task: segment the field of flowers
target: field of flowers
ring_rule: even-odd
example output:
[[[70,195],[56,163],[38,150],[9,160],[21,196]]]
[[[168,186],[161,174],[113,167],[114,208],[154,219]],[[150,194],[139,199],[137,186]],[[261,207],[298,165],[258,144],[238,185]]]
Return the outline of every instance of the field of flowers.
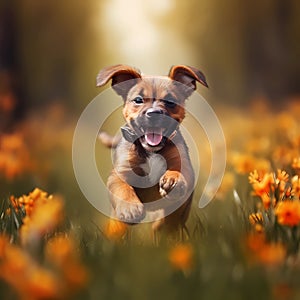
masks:
[[[285,100],[281,107],[273,108],[270,101],[255,98],[247,107],[214,107],[223,127],[227,145],[227,165],[222,184],[213,201],[203,209],[199,209],[195,202],[187,226],[190,234],[181,241],[170,241],[165,237],[158,246],[153,245],[148,224],[131,227],[114,220],[109,220],[94,209],[82,196],[73,174],[71,158],[72,137],[76,122],[76,116],[70,116],[65,108],[58,103],[40,111],[34,111],[9,129],[0,133],[0,195],[1,199],[0,226],[0,299],[44,299],[300,299],[300,98]],[[199,187],[195,192],[196,198],[202,193]],[[98,155],[109,155],[106,149]]]

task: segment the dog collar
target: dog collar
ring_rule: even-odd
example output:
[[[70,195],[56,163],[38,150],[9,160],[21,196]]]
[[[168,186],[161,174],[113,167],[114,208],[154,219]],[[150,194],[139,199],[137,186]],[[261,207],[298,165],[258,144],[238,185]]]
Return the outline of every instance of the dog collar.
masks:
[[[121,126],[121,132],[123,136],[128,142],[133,143],[138,139],[138,137],[135,133],[131,128],[127,126],[123,126],[122,128]]]
[[[133,143],[138,139],[138,137],[135,133],[131,128],[127,126],[123,126],[122,128],[121,126],[121,132],[123,136],[128,142]],[[170,135],[168,138],[170,140],[172,140],[175,136],[177,134],[177,130],[175,129]]]
[[[168,138],[170,140],[172,140],[175,136],[177,134],[177,130],[174,130]]]

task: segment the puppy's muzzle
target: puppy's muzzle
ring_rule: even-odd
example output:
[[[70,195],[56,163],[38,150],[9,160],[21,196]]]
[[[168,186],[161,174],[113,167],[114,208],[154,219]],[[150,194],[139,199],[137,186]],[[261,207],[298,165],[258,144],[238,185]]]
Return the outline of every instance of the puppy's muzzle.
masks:
[[[170,124],[170,120],[171,118],[166,111],[160,108],[154,107],[149,107],[144,113],[144,115],[142,115],[136,120],[139,126],[140,126],[144,129],[151,127],[162,128],[166,129]]]
[[[144,139],[148,146],[156,147],[161,144],[165,144],[165,139],[167,136],[167,132],[170,127],[170,117],[167,113],[167,112],[159,108],[152,107],[148,109],[147,109],[145,113],[145,120],[142,125],[144,133]]]
[[[130,126],[126,126],[122,127],[122,133],[125,139],[133,144],[136,140],[140,140],[143,147],[147,150],[152,151],[156,151],[162,148],[165,144],[168,138],[170,138],[176,134],[176,131],[179,125],[179,123],[168,115],[167,111],[155,107],[151,107],[145,111],[136,119],[131,122]]]
[[[159,118],[160,116],[160,115],[164,114],[164,111],[161,109],[150,107],[152,108],[147,109],[146,113],[145,113],[147,118]]]

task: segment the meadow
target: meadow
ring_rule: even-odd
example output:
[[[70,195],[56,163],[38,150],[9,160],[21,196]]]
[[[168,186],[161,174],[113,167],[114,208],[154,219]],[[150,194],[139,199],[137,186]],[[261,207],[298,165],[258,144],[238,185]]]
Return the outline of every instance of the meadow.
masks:
[[[272,100],[259,97],[243,107],[217,105],[213,107],[223,127],[227,146],[227,165],[222,184],[214,198],[205,208],[199,209],[195,200],[187,226],[189,233],[183,240],[170,241],[167,236],[163,237],[159,245],[152,245],[149,223],[132,227],[117,221],[108,219],[91,206],[82,195],[74,177],[71,158],[72,138],[77,119],[62,104],[53,104],[31,113],[11,126],[12,130],[1,133],[0,146],[0,191],[1,203],[0,226],[0,299],[48,299],[231,299],[300,299],[300,135],[300,98],[283,99],[279,107],[273,107]],[[199,184],[195,192],[195,199],[199,199],[204,183],[199,175]],[[100,149],[105,161],[110,154],[108,149]],[[210,166],[204,162],[200,167],[206,169]],[[109,172],[109,166],[104,165],[105,173]],[[108,201],[108,197],[104,195],[102,201]]]

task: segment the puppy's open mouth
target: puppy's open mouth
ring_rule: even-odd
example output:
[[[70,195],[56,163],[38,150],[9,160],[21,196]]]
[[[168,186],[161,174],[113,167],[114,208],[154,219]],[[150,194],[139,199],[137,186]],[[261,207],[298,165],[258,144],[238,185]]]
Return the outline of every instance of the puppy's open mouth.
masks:
[[[163,129],[159,128],[149,128],[145,130],[145,140],[148,145],[153,147],[157,146],[162,142],[163,138]]]

